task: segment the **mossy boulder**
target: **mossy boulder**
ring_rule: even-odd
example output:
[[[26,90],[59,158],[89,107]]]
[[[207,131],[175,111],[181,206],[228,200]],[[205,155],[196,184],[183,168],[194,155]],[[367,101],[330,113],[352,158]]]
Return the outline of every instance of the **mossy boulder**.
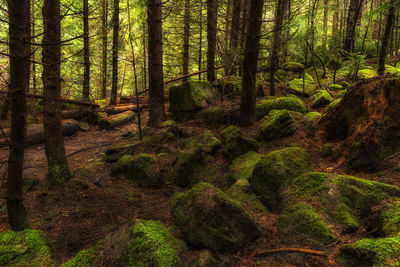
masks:
[[[198,267],[218,267],[218,263],[217,261],[209,250],[203,249],[205,250],[198,251],[196,254],[196,260],[195,258],[192,262],[191,261],[189,266]]]
[[[358,71],[358,76],[361,78],[372,78],[376,76],[377,76],[377,72],[375,70],[371,69],[362,69]]]
[[[343,89],[343,86],[339,84],[333,84],[329,86],[329,90],[330,89],[334,91],[339,91]]]
[[[167,120],[160,124],[161,130],[161,134],[165,136],[163,137],[168,137],[177,138],[181,136],[181,131],[178,126],[178,125],[175,121],[171,120]]]
[[[76,254],[73,258],[66,262],[61,265],[61,267],[84,267],[95,266],[97,258],[95,247],[91,247],[91,248],[83,250],[82,250]]]
[[[112,146],[106,149],[104,159],[104,161],[110,163],[118,161],[122,156],[127,155],[131,155],[135,152],[136,152],[140,145],[140,143],[133,143],[131,144],[121,144]]]
[[[284,209],[279,218],[278,226],[280,234],[288,241],[319,248],[334,243],[336,238],[332,231],[322,219],[310,204],[302,202]]]
[[[230,198],[223,192],[208,183],[200,183],[184,193],[175,193],[170,200],[171,212],[175,219],[178,226],[188,241],[195,246],[205,247],[217,252],[234,252],[241,248],[259,236],[260,232],[253,219],[238,203]]]
[[[260,144],[255,140],[244,136],[240,133],[240,129],[238,127],[231,125],[224,129],[220,132],[225,148],[225,153],[228,158],[232,160],[241,155],[251,151],[256,151],[260,148]]]
[[[380,211],[380,217],[382,228],[382,232],[386,235],[384,236],[389,236],[393,237],[396,236],[400,236],[400,199],[398,198],[391,198],[389,199],[384,201],[384,202]]]
[[[179,86],[170,87],[169,92],[169,101],[170,105],[169,108],[171,112],[188,112],[200,110],[205,105],[206,95],[213,89],[210,83],[206,81],[189,81]]]
[[[258,139],[264,141],[270,141],[293,135],[297,131],[297,126],[295,121],[293,117],[288,110],[272,110],[269,115],[264,117],[263,121],[261,122],[260,129],[258,135]]]
[[[324,114],[327,114],[332,111],[337,107],[338,107],[342,100],[342,98],[339,98],[329,104],[326,108]]]
[[[283,64],[282,67],[283,70],[292,72],[301,73],[304,71],[304,65],[302,63],[294,62],[287,62]]]
[[[38,230],[26,229],[26,230],[17,232],[11,231],[7,231],[0,234],[0,266],[55,266],[55,264],[51,258],[51,254],[50,243],[45,235],[42,231]]]
[[[282,69],[280,69],[276,71],[275,76],[275,80],[277,80],[277,82],[288,82],[299,77],[299,73],[292,72],[290,71],[286,71]]]
[[[309,112],[304,115],[304,119],[310,122],[319,120],[322,116],[322,114],[318,112]]]
[[[90,128],[88,123],[86,122],[79,122],[79,129],[82,131],[89,131],[89,127]]]
[[[150,221],[140,220],[133,229],[131,235],[132,238],[128,246],[119,258],[119,263],[122,266],[158,266],[163,267],[178,266],[185,266],[181,258],[183,254],[187,249],[186,244],[182,241],[173,237],[159,221]]]
[[[247,180],[250,178],[256,165],[261,158],[261,155],[256,152],[252,151],[238,157],[232,161],[232,163],[229,167],[230,173],[234,181],[236,181],[240,179]]]
[[[400,238],[398,235],[397,237],[379,238],[371,238],[363,239],[353,243],[345,245],[340,248],[340,261],[347,266],[399,266],[400,250]]]
[[[328,105],[333,101],[332,97],[327,90],[320,90],[317,94],[313,96],[314,100],[313,98],[312,107],[315,108],[319,108]]]
[[[172,171],[172,175],[174,183],[179,186],[183,187],[187,187],[192,184],[192,180],[193,172],[194,168],[202,162],[202,156],[203,150],[201,146],[195,142],[193,142],[191,147],[188,148],[184,151],[179,154],[178,158],[173,167]]]
[[[304,91],[303,88],[303,79],[301,78],[297,79],[294,79],[289,82],[288,86],[288,90],[289,92],[299,96],[308,97],[313,95],[314,93],[315,95],[315,87],[314,83],[307,79],[304,80]]]
[[[307,109],[303,101],[302,101],[294,95],[290,95],[290,96],[275,98],[264,98],[260,99],[256,105],[256,116],[257,120],[258,120],[267,115],[273,110],[279,110],[284,109],[297,112],[304,113],[308,110]]]
[[[112,167],[111,168],[111,175],[114,176],[122,175],[127,173],[128,167],[130,163],[133,159],[134,157],[131,155],[123,155],[117,162],[113,163]]]
[[[254,193],[248,180],[243,179],[239,179],[231,186],[227,192],[228,196],[237,201],[243,205],[246,205],[256,209],[260,211],[267,212],[266,208],[255,193]]]
[[[347,92],[347,89],[343,90],[342,90],[337,93],[335,97],[339,98],[343,98]]]
[[[227,95],[232,96],[236,93],[239,94],[241,89],[241,81],[234,77],[232,78],[234,79],[222,79],[222,78],[217,80],[217,89],[219,94]]]
[[[154,156],[147,154],[138,154],[133,157],[129,162],[127,166],[127,178],[133,181],[141,186],[152,187],[158,187],[163,183],[163,179],[159,169],[159,164],[158,160]]]
[[[189,148],[197,145],[201,147],[203,151],[210,154],[214,154],[222,145],[222,144],[221,140],[216,137],[212,132],[207,130],[204,133],[189,139],[185,140],[184,141],[183,143],[185,148],[191,149]]]
[[[288,147],[283,149],[273,151],[267,155],[262,157],[255,167],[252,175],[249,180],[252,187],[261,197],[265,205],[270,209],[275,210],[280,208],[282,196],[281,195],[284,185],[290,182],[295,178],[304,173],[312,170],[313,168],[310,160],[310,156],[304,149],[296,147]]]
[[[238,110],[232,109],[227,109],[219,107],[212,107],[210,108],[204,109],[199,113],[198,118],[204,121],[205,123],[213,125],[234,124],[236,124],[239,120],[239,114]]]

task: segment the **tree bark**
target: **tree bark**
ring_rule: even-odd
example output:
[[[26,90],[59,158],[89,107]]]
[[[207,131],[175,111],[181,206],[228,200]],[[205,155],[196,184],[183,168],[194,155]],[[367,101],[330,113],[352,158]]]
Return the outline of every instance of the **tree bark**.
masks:
[[[233,59],[232,66],[227,66],[230,67],[230,75],[236,75],[236,70],[237,68],[235,67],[237,60],[238,50],[237,52],[239,38],[240,26],[241,1],[242,0],[233,0],[232,20],[231,25],[230,43],[229,45],[230,49],[233,54]]]
[[[244,58],[243,67],[243,75],[241,96],[240,115],[240,122],[241,126],[247,126],[253,124],[255,121],[255,89],[257,66],[258,57],[260,41],[260,35],[264,1],[262,0],[251,0],[251,4],[248,18],[249,24]]]
[[[242,17],[242,21],[240,37],[240,45],[241,55],[242,55],[246,44],[247,34],[248,16],[249,0],[244,0],[243,7]],[[241,61],[239,65],[239,76],[242,76],[243,72],[243,60],[241,57]]]
[[[274,28],[273,37],[271,57],[270,62],[271,60],[270,77],[270,95],[273,96],[275,95],[275,75],[276,71],[279,67],[279,49],[281,42],[281,36],[284,14],[285,0],[277,0],[276,10],[275,17],[275,24]]]
[[[112,56],[112,87],[110,101],[110,105],[116,105],[117,98],[118,84],[118,66],[119,34],[119,0],[114,0],[113,26],[113,35]]]
[[[60,93],[61,89],[60,66],[61,55],[60,50],[61,37],[60,20],[60,4],[59,0],[45,0],[43,7],[43,21],[44,25],[42,58],[43,66],[43,73],[42,77],[43,81],[44,101],[44,123],[45,149],[48,162],[48,169],[47,180],[52,185],[61,185],[70,179],[71,175],[65,155],[64,142],[61,124],[61,112]]]
[[[102,78],[101,82],[102,90],[102,99],[105,99],[107,96],[107,47],[108,31],[107,27],[108,17],[108,0],[102,0]]]
[[[378,66],[378,73],[379,75],[383,75],[385,71],[385,62],[387,54],[388,42],[389,42],[391,33],[396,10],[395,5],[395,0],[390,0],[390,4],[387,16],[384,34],[382,38],[381,50],[380,50]]]
[[[83,3],[84,8],[83,9],[83,13],[84,35],[84,78],[83,83],[82,100],[85,101],[89,101],[90,89],[90,58],[89,37],[89,11],[88,0],[84,0]]]
[[[36,69],[36,65],[35,61],[36,61],[35,53],[34,50],[31,57],[32,59],[32,63],[31,61],[32,69],[32,93],[35,94],[37,93],[37,84]],[[35,11],[35,1],[33,0],[31,0],[31,37],[32,35],[31,42],[34,43],[35,43]]]
[[[12,230],[17,231],[22,230],[28,227],[28,223],[25,210],[23,203],[23,176],[24,154],[25,139],[26,119],[26,99],[25,95],[29,82],[29,74],[28,69],[29,63],[28,59],[30,47],[28,46],[29,38],[27,27],[29,18],[28,14],[29,6],[29,1],[25,0],[16,0],[12,1],[8,1],[9,17],[9,33],[10,45],[9,49],[10,55],[10,83],[9,88],[11,99],[11,124],[12,128],[11,133],[11,149],[9,155],[8,171],[7,190],[7,206],[9,222]]]
[[[217,0],[207,0],[207,40],[208,44],[207,53],[207,79],[209,82],[213,82],[216,80],[215,65],[216,42],[217,37],[216,33],[217,33]]]
[[[328,8],[329,8],[328,4],[329,4],[328,0],[324,0],[324,4],[323,21],[323,41],[322,45],[325,50],[327,49],[327,33],[328,25],[327,27],[328,21]]]
[[[161,0],[150,0],[147,7],[148,39],[148,44],[149,84],[149,118],[148,125],[152,127],[158,127],[159,124],[166,119],[164,97],[163,65],[162,35],[162,7]]]
[[[198,66],[198,70],[201,71],[202,67],[202,51],[203,47],[202,43],[203,35],[203,1],[200,1],[200,24],[199,45],[199,49]],[[199,80],[203,79],[202,78],[200,73],[199,76]]]
[[[350,0],[348,11],[346,26],[345,39],[344,38],[343,49],[348,53],[352,53],[354,49],[355,35],[356,28],[357,22],[360,12],[363,0]]]
[[[183,40],[184,38],[183,51],[183,75],[185,75],[189,73],[189,51],[190,31],[190,0],[185,0],[184,19],[184,35]],[[187,79],[184,79],[183,82],[187,82]]]

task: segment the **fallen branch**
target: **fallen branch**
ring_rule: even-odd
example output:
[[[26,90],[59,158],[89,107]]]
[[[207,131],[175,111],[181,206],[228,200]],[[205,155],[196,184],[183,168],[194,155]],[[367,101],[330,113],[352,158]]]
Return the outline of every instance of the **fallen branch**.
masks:
[[[277,249],[272,249],[262,250],[258,250],[251,254],[252,257],[261,257],[273,254],[282,253],[299,253],[308,254],[316,256],[327,257],[328,255],[327,253],[320,251],[313,250],[309,249],[297,248],[279,248]]]
[[[135,116],[135,112],[131,111],[127,111],[113,116],[107,117],[102,118],[99,122],[99,125],[100,129],[106,129],[108,130],[113,128],[124,124],[132,120],[134,120]]]

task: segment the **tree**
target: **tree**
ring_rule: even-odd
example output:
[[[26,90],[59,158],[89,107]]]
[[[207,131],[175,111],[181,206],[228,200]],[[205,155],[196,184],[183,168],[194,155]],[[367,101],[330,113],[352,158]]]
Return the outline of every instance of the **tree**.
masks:
[[[387,52],[388,44],[390,37],[392,29],[396,9],[395,4],[395,0],[390,0],[389,7],[386,20],[385,30],[382,39],[381,49],[379,54],[378,73],[379,75],[383,75],[385,71],[385,63]]]
[[[215,67],[216,39],[217,40],[217,0],[207,0],[207,39],[208,43],[207,54],[207,79],[209,82],[213,82],[216,80]]]
[[[345,37],[343,45],[343,50],[349,53],[353,52],[354,48],[355,37],[356,27],[358,19],[362,5],[362,0],[350,0],[346,24]]]
[[[113,34],[112,55],[112,85],[110,101],[110,105],[116,105],[117,100],[118,82],[118,61],[119,39],[119,0],[114,0],[113,24]]]
[[[152,127],[157,127],[161,122],[165,120],[164,88],[163,71],[163,62],[162,39],[162,11],[161,0],[149,0],[147,7],[148,39],[148,48],[149,92],[149,118],[148,125]]]
[[[31,32],[25,28],[29,25],[29,1],[25,0],[15,0],[13,1],[8,1],[9,18],[10,64],[10,79],[9,90],[11,98],[11,145],[8,164],[7,199],[7,206],[9,222],[12,230],[22,230],[28,227],[28,223],[25,210],[23,203],[23,176],[24,154],[26,123],[26,91],[29,86],[29,59],[30,50],[28,32]]]
[[[283,21],[284,16],[285,0],[277,0],[277,2],[275,14],[275,23],[273,35],[272,49],[270,63],[271,61],[270,74],[270,95],[273,96],[275,95],[275,73],[276,71],[279,67],[279,49],[281,42],[281,37]]]
[[[241,126],[247,126],[253,124],[255,121],[255,88],[257,68],[258,57],[260,42],[260,35],[264,2],[263,0],[251,0],[248,20],[249,21],[243,67],[243,74],[240,109],[240,122]]]
[[[189,44],[190,38],[190,0],[185,0],[184,19],[184,33],[183,40],[184,38],[183,53],[183,75],[185,75],[189,73],[189,48],[190,42]],[[182,80],[185,82],[188,79],[186,78]]]
[[[89,11],[88,0],[84,0],[83,3],[84,8],[83,9],[83,13],[84,35],[84,78],[83,83],[82,100],[85,101],[89,101],[90,89],[90,58],[89,37]]]
[[[242,0],[233,0],[232,22],[231,27],[230,44],[229,42],[231,52],[233,53],[233,59],[232,66],[229,66],[230,70],[230,75],[235,75],[236,73],[236,68],[233,66],[235,65],[237,60],[236,60],[238,52],[237,51],[239,38],[240,26],[241,1]]]
[[[42,79],[43,81],[44,103],[44,126],[45,148],[48,164],[48,170],[47,179],[50,184],[55,185],[61,185],[70,179],[71,175],[65,154],[63,135],[61,125],[61,106],[60,97],[61,85],[60,68],[61,56],[60,49],[61,45],[60,8],[60,4],[59,0],[45,0],[42,8],[43,16],[44,30],[42,43],[43,47],[42,55],[43,71]]]
[[[102,78],[101,82],[102,90],[102,97],[104,100],[107,96],[107,47],[108,31],[107,27],[108,11],[108,0],[101,0],[102,6],[102,17],[101,15],[102,21]]]

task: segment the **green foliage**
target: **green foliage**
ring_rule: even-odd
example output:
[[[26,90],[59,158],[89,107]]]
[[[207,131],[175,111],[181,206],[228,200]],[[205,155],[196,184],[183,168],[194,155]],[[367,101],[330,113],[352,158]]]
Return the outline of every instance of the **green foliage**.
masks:
[[[312,103],[312,107],[314,108],[318,108],[324,106],[329,105],[333,100],[331,96],[328,91],[324,90],[320,90],[317,94],[313,96],[314,99]]]
[[[290,96],[275,98],[264,98],[260,99],[256,105],[256,117],[258,120],[267,115],[268,115],[271,110],[285,109],[302,113],[306,113],[307,109],[303,101],[300,100],[300,99],[293,95],[288,95]]]
[[[255,166],[260,159],[261,155],[253,151],[251,151],[236,158],[229,167],[232,176],[235,181],[242,179],[243,180],[248,180],[251,176],[253,172]]]
[[[309,112],[305,114],[304,117],[307,121],[314,121],[319,120],[322,116],[322,114],[318,112]]]

